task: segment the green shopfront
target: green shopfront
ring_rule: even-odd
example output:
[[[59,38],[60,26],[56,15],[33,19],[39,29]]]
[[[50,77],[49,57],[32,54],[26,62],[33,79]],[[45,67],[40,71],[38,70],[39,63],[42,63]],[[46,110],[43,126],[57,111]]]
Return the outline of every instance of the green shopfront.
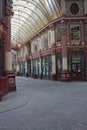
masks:
[[[45,79],[51,79],[52,69],[52,56],[50,54],[49,56],[43,57],[42,58],[42,64],[41,62],[42,70],[41,68],[42,72],[42,78]]]
[[[68,55],[68,67],[70,74],[70,75],[71,80],[83,80],[85,77],[85,68],[84,57],[84,53],[82,52],[70,52]]]
[[[32,62],[33,72],[33,77],[38,78],[39,76],[39,67],[40,61],[39,63],[39,58],[35,59],[34,58]]]

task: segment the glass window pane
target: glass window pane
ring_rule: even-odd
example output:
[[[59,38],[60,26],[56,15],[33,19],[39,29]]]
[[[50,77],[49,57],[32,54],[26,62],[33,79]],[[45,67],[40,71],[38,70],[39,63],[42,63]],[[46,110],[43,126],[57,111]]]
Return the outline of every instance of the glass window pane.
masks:
[[[80,25],[70,25],[70,29],[71,41],[79,41],[80,39]]]

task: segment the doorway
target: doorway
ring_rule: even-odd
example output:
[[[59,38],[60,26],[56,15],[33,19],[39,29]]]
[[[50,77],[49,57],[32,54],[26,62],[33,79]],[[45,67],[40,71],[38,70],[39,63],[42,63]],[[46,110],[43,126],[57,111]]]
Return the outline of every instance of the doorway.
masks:
[[[69,66],[70,76],[73,81],[74,80],[82,80],[84,77],[84,56],[83,52],[71,52],[73,53],[69,53],[68,68]]]

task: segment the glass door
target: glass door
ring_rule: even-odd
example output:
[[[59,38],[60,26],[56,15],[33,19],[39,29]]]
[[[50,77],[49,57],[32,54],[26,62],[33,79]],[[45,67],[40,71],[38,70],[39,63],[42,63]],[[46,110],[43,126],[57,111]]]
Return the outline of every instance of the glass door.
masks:
[[[72,80],[82,80],[84,76],[83,74],[84,70],[84,56],[83,52],[72,52],[74,53],[69,53],[69,57],[68,64],[71,77]]]
[[[82,77],[82,72],[81,63],[72,63],[72,77],[73,81],[74,79],[78,80],[79,78],[79,81]]]
[[[45,56],[47,57],[43,57],[42,60],[42,75],[44,79],[51,79],[52,67],[52,57],[50,56]]]

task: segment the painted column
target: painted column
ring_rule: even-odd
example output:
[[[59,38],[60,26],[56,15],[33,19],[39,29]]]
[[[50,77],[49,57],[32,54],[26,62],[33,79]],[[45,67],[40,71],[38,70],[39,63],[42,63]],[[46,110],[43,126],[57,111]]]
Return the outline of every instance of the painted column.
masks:
[[[82,20],[81,22],[81,44],[84,45],[84,34],[83,31],[84,33],[84,28]]]
[[[54,27],[51,32],[52,36],[51,34],[51,42],[52,44],[55,43],[55,32]]]
[[[31,61],[31,77],[33,77],[33,58]]]
[[[39,59],[39,78],[42,79],[42,73],[41,62],[41,56]]]
[[[16,90],[15,79],[15,75],[12,71],[12,60],[11,47],[11,20],[10,16],[6,16],[5,20],[6,28],[5,27],[6,33],[6,37],[5,50],[5,74],[9,79],[9,91],[15,91]]]
[[[17,72],[19,72],[19,64],[17,64]]]
[[[87,48],[85,48],[85,78],[87,81]],[[85,36],[84,34],[85,40],[85,45],[87,45],[87,19],[85,22],[85,34],[84,32]]]
[[[54,26],[51,31],[51,39],[52,47],[51,45],[52,51],[52,80],[55,81],[56,81],[56,69],[55,60],[56,62],[55,55],[55,50],[56,46],[55,41],[55,31]]]
[[[16,74],[16,76],[20,76],[20,74],[19,63],[15,66],[17,67]]]
[[[10,17],[7,17],[6,21],[8,28],[7,26],[6,33],[7,31],[6,40],[6,46],[5,59],[5,70],[8,71],[12,71],[12,60],[11,47],[11,22]]]
[[[61,34],[62,48],[62,68],[61,77],[61,81],[69,81],[70,80],[68,68],[67,57],[67,51],[66,47],[67,41],[67,25],[64,19],[63,21],[62,19],[61,24]]]
[[[57,79],[56,74],[56,58],[54,53],[52,56],[52,80],[55,81],[56,81],[56,77]]]

